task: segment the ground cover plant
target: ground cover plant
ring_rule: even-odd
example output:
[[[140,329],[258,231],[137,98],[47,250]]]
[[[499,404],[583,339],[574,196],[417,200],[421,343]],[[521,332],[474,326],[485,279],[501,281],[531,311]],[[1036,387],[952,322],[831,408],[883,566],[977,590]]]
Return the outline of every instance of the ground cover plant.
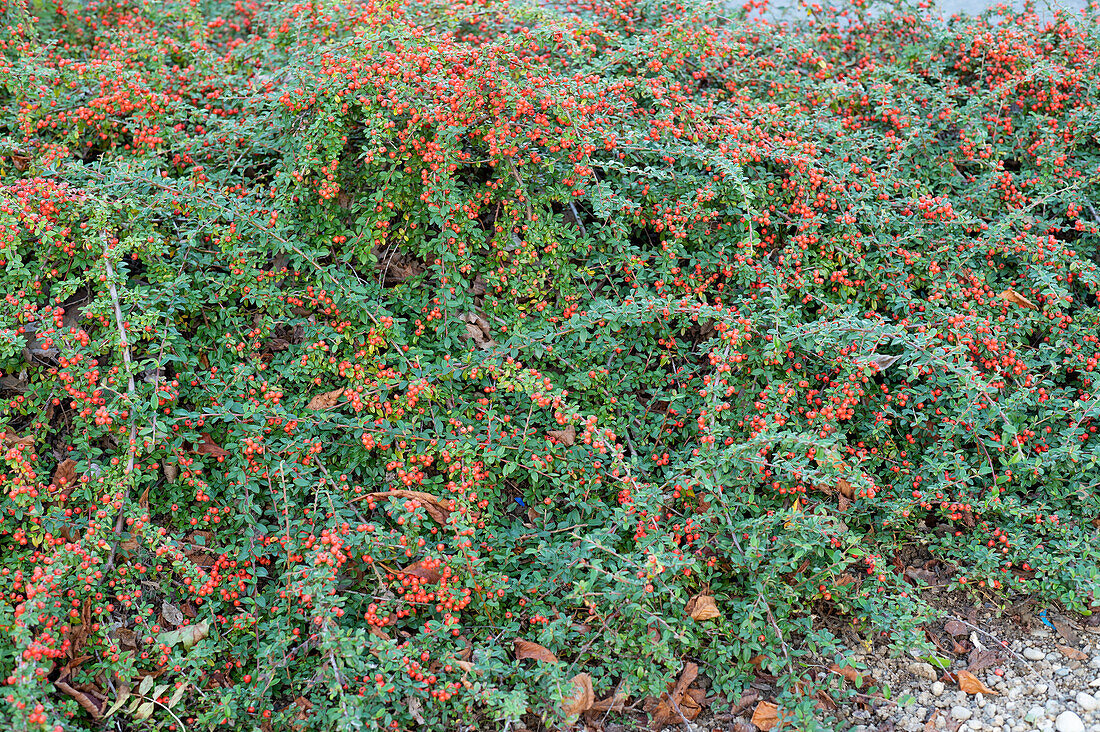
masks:
[[[647,719],[654,729],[700,713],[752,715],[763,728],[826,728],[836,703],[884,704],[889,689],[857,689],[844,664],[840,625],[900,650],[927,649],[919,587],[934,577],[998,602],[1026,593],[1085,615],[1097,609],[1100,502],[1097,371],[1100,348],[1100,36],[1095,9],[1078,16],[1005,11],[949,22],[916,5],[806,6],[782,25],[753,10],[696,2],[256,1],[8,1],[0,34],[0,441],[0,715],[6,729],[533,729]]]

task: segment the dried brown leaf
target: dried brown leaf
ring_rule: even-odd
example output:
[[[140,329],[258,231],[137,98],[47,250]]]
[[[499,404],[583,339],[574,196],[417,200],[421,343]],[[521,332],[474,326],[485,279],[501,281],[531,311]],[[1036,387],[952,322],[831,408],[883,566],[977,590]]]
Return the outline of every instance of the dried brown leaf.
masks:
[[[1057,632],[1068,644],[1072,646],[1080,644],[1080,638],[1077,632],[1070,624],[1059,618],[1051,618],[1051,622]]]
[[[184,616],[181,610],[176,606],[166,601],[162,601],[161,609],[161,613],[165,623],[174,627],[178,627],[184,623]]]
[[[216,458],[223,458],[228,457],[230,453],[219,445],[215,443],[209,434],[204,432],[201,435],[203,441],[195,446],[195,452],[204,455],[210,455]]]
[[[514,642],[514,651],[517,660],[529,658],[542,662],[553,663],[558,663],[557,657],[545,647],[536,643],[517,638]]]
[[[767,701],[762,701],[757,704],[752,716],[751,723],[764,732],[772,729],[778,722],[778,707],[775,703]]]
[[[547,432],[547,436],[566,446],[572,446],[575,442],[576,434],[574,426],[569,425],[561,430],[551,430]]]
[[[437,583],[442,579],[442,575],[438,572],[438,561],[430,558],[425,558],[407,566],[401,571],[405,574],[410,575],[418,578],[422,584],[433,584]]]
[[[975,648],[971,650],[968,661],[968,671],[974,673],[992,667],[1003,660],[994,651],[990,649],[979,650]]]
[[[67,682],[71,679],[66,678],[55,682],[56,688],[74,699],[95,721],[102,717],[107,701],[106,695],[93,688],[84,685],[79,689],[72,686]]]
[[[1089,656],[1085,653],[1075,648],[1068,646],[1056,644],[1056,648],[1065,656],[1070,659],[1084,662],[1089,660]]]
[[[945,631],[952,636],[962,636],[967,635],[967,630],[965,624],[957,620],[950,620],[945,623],[944,628]]]
[[[570,693],[562,698],[561,703],[562,709],[566,716],[573,716],[578,715],[592,708],[595,700],[591,676],[587,673],[578,673],[571,680]]]
[[[832,664],[829,670],[842,676],[857,688],[861,688],[872,681],[870,674],[866,674],[850,666],[841,667],[837,664]]]
[[[53,474],[51,481],[51,487],[55,489],[61,496],[67,497],[72,490],[76,479],[76,461],[71,459],[66,459],[58,465]]]
[[[344,394],[345,388],[339,388],[331,391],[316,395],[309,401],[307,408],[311,410],[324,410],[333,408],[339,403],[341,396]]]
[[[423,507],[428,515],[439,524],[444,525],[448,522],[451,509],[444,505],[441,500],[426,492],[406,490],[394,490],[390,491],[376,492],[354,498],[353,500],[376,500],[387,497],[402,498],[413,500]]]
[[[1002,300],[1026,309],[1036,309],[1035,305],[1022,295],[1013,289],[1007,289],[997,296]]]
[[[721,613],[717,607],[713,596],[707,595],[698,595],[689,602],[687,611],[690,617],[697,622],[701,622],[721,617]]]
[[[970,695],[981,693],[985,695],[995,695],[998,693],[990,689],[980,680],[970,672],[965,670],[960,670],[956,674],[960,690]]]
[[[612,711],[616,712],[624,710],[628,695],[626,691],[618,690],[610,696],[602,700],[595,701],[588,712],[595,712],[604,713]]]

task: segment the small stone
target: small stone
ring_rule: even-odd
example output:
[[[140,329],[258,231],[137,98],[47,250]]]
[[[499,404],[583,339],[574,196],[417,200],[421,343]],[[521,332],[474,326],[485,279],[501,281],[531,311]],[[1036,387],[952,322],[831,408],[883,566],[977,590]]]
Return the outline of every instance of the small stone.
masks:
[[[1032,687],[1032,694],[1039,696],[1045,696],[1049,688],[1047,684],[1041,684],[1037,684]]]
[[[1036,706],[1031,708],[1024,717],[1024,721],[1028,723],[1033,723],[1044,716],[1044,711],[1042,707]]]
[[[1093,711],[1100,707],[1100,701],[1091,695],[1085,692],[1079,692],[1076,696],[1076,702],[1085,712]]]
[[[951,716],[956,719],[965,721],[971,718],[972,712],[969,708],[961,706],[954,706],[951,710]]]
[[[986,725],[981,720],[974,718],[968,721],[967,724],[968,727],[973,730],[980,730]]]
[[[984,708],[986,704],[986,700],[984,694],[979,692],[975,696],[975,700],[979,708]]]
[[[1090,682],[1088,686],[1095,688],[1100,688],[1100,677],[1098,677]]]
[[[924,662],[916,662],[908,664],[907,670],[915,677],[929,680],[933,680],[937,679],[939,675],[936,670],[931,664]]]
[[[940,697],[945,691],[945,684],[939,681],[935,681],[931,686],[930,690],[933,696]]]
[[[1058,732],[1085,732],[1085,727],[1083,722],[1077,714],[1071,711],[1064,711],[1056,717],[1055,726]]]
[[[1045,654],[1040,650],[1034,647],[1030,646],[1025,648],[1022,655],[1029,660],[1034,661],[1039,661],[1045,659]]]

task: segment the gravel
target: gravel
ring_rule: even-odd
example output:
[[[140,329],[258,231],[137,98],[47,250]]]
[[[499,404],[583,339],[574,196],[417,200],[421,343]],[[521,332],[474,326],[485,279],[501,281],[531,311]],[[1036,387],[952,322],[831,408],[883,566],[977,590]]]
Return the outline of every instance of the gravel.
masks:
[[[1100,732],[1100,633],[1098,628],[1084,627],[1061,617],[1058,626],[1066,631],[1065,623],[1074,627],[1068,638],[1043,625],[1026,632],[1021,626],[986,613],[971,624],[982,629],[981,635],[969,637],[978,650],[996,650],[999,658],[991,667],[975,669],[974,674],[993,693],[969,695],[961,691],[953,676],[940,672],[929,664],[927,651],[891,657],[886,649],[853,648],[855,660],[864,663],[879,683],[890,688],[890,701],[882,700],[871,714],[860,714],[854,705],[844,705],[835,713],[844,724],[838,728],[867,732],[890,727],[900,732],[938,731],[977,732]],[[952,660],[949,671],[953,674],[969,666],[966,652],[954,657],[946,653],[935,654]]]

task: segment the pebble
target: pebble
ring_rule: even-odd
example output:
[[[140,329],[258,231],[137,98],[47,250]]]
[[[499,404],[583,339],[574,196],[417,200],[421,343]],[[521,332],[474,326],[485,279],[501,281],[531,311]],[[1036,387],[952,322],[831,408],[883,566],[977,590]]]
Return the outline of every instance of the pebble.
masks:
[[[1056,717],[1055,726],[1058,732],[1085,732],[1085,727],[1083,722],[1077,714],[1071,711],[1064,711]]]
[[[1100,677],[1098,677],[1090,682],[1088,686],[1095,688],[1100,688]]]
[[[935,681],[931,686],[930,690],[933,696],[940,697],[945,691],[945,684],[939,681]]]
[[[972,712],[969,708],[961,706],[954,706],[951,710],[951,716],[959,720],[968,720],[972,716]]]
[[[1077,694],[1075,699],[1078,705],[1086,712],[1093,711],[1100,707],[1100,703],[1096,698],[1089,694],[1082,691]]]
[[[1045,654],[1040,650],[1034,647],[1030,646],[1025,648],[1022,655],[1029,660],[1034,661],[1039,661],[1045,659]]]
[[[931,664],[924,662],[914,662],[909,665],[907,670],[916,677],[931,680],[937,679],[939,675],[936,670]]]
[[[1031,708],[1024,717],[1024,721],[1028,723],[1033,723],[1043,717],[1044,711],[1042,707],[1036,706]]]

